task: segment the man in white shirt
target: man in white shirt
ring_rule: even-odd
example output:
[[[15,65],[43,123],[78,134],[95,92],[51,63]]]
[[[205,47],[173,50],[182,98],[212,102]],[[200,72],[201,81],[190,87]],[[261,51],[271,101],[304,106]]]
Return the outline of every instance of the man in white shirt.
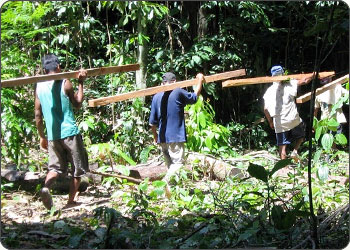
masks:
[[[275,130],[277,142],[279,149],[279,154],[281,159],[287,159],[287,145],[288,145],[295,141],[294,149],[290,156],[292,158],[298,161],[298,150],[305,137],[305,126],[299,115],[295,102],[295,98],[297,94],[297,87],[308,83],[311,79],[311,77],[298,80],[275,82],[268,88],[263,97],[264,101],[264,112],[271,128]],[[276,76],[283,75],[285,70],[279,65],[271,67],[271,75]]]
[[[347,121],[341,107],[337,109],[335,114],[331,118],[330,114],[332,110],[334,104],[335,104],[340,100],[342,96],[346,95],[348,92],[346,89],[341,86],[341,84],[336,84],[335,87],[315,97],[315,105],[314,116],[317,117],[319,111],[321,108],[321,118],[319,119],[335,118],[339,124],[337,131],[337,133],[343,133],[345,129],[345,126]],[[321,82],[322,85],[329,83],[331,80],[330,76],[329,78],[322,79]]]

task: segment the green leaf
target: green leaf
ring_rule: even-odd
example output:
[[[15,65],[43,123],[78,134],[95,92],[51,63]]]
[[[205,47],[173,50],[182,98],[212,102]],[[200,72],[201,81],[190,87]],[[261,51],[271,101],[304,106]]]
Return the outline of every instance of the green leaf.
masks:
[[[347,139],[345,135],[343,134],[336,134],[335,136],[335,140],[337,144],[343,145],[343,146],[347,144]]]
[[[202,112],[200,112],[198,116],[199,123],[202,128],[205,128],[206,124],[206,115]]]
[[[296,220],[296,215],[295,211],[292,211],[284,212],[282,207],[280,206],[275,206],[272,208],[271,215],[272,219],[276,228],[281,230],[286,229],[288,229],[292,227]]]
[[[136,165],[136,162],[132,160],[132,159],[119,149],[117,147],[116,149],[116,153],[120,156],[131,165],[134,166]]]
[[[153,180],[152,185],[157,188],[161,188],[165,187],[166,183],[165,181],[157,180],[155,181],[154,182]]]
[[[322,136],[321,142],[323,149],[328,150],[330,150],[332,147],[334,141],[333,136],[332,134],[327,133]]]
[[[290,159],[282,159],[284,160],[279,160],[275,165],[273,169],[269,172],[269,176],[271,176],[277,171],[280,169],[281,169],[292,163],[292,160]]]
[[[333,131],[337,131],[337,126],[338,128],[339,124],[334,118],[332,118],[328,120],[327,125],[329,129]]]
[[[212,148],[212,141],[210,137],[208,135],[205,140],[205,144],[209,149],[210,151]]]
[[[148,180],[146,181],[142,181],[144,182],[140,183],[138,187],[140,188],[138,189],[144,192],[146,192],[148,188]]]
[[[191,57],[193,58],[192,59],[195,63],[200,64],[201,62],[201,58],[199,56],[195,55]]]
[[[316,141],[318,141],[321,135],[323,129],[321,126],[316,128],[315,137]]]
[[[57,229],[63,229],[66,224],[63,220],[59,220],[61,221],[56,221],[54,224],[54,228]]]
[[[317,176],[321,182],[325,182],[328,178],[329,172],[329,168],[327,166],[321,165],[319,167],[318,165],[317,172]]]
[[[263,166],[257,165],[250,163],[250,164],[248,168],[248,172],[251,176],[263,181],[267,183],[268,181],[268,173]]]
[[[79,246],[82,236],[85,233],[81,234],[80,234],[72,236],[69,238],[68,245],[71,248],[77,248]]]
[[[317,150],[314,156],[313,161],[314,159],[314,164],[318,162],[320,158],[322,151],[323,150]]]
[[[117,171],[118,171],[122,174],[126,176],[129,176],[130,174],[130,169],[126,166],[122,165],[118,165],[115,167]]]
[[[153,145],[149,145],[151,146],[148,146],[141,151],[140,155],[141,163],[146,163],[149,157],[149,152],[154,149],[155,149],[157,148]]]

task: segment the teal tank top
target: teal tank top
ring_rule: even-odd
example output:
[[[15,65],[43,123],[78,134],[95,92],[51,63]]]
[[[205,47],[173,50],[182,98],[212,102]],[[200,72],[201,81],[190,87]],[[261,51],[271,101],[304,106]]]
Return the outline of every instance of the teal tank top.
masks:
[[[67,137],[72,136],[79,134],[79,130],[76,124],[72,107],[71,103],[68,96],[64,92],[64,80],[51,81],[39,82],[37,84],[36,92],[41,104],[41,107],[45,122],[47,131],[48,140],[54,140],[63,139]]]

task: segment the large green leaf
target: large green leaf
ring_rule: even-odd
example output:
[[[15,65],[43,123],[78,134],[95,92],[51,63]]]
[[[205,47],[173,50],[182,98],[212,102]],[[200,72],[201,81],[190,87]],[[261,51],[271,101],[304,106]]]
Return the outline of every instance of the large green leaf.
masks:
[[[268,181],[268,173],[263,166],[258,165],[250,163],[249,167],[248,168],[248,172],[251,176],[263,181],[266,182]]]
[[[332,118],[328,120],[327,123],[328,128],[332,131],[337,131],[337,126],[338,128],[339,124],[334,118]]]
[[[319,126],[321,127],[317,127],[315,133],[315,137],[316,141],[318,141],[321,135],[323,128],[324,127]]]
[[[329,133],[327,133],[322,136],[321,142],[323,149],[328,150],[330,150],[332,147],[334,140],[333,135]]]
[[[320,158],[322,151],[320,148],[319,151],[318,149],[314,155],[313,160],[314,160],[314,164],[318,162]]]
[[[290,211],[284,212],[282,207],[280,206],[275,206],[272,208],[271,215],[272,219],[276,228],[281,230],[288,229],[292,227],[296,220],[296,213],[293,209],[293,211]]]
[[[117,147],[115,152],[120,156],[131,165],[134,166],[136,165],[136,162],[132,160],[132,159],[119,149]]]
[[[343,134],[336,134],[335,136],[335,140],[337,144],[344,145],[348,144],[347,143],[347,139],[345,135]]]

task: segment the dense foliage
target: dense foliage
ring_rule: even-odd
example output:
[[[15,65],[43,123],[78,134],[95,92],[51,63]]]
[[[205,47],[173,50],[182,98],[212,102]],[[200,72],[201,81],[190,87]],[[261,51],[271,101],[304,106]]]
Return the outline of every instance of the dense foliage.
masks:
[[[38,74],[42,74],[41,59],[45,53],[57,53],[64,71],[134,63],[141,63],[143,81],[147,87],[159,85],[162,74],[167,71],[174,71],[178,80],[191,79],[200,71],[206,75],[244,68],[249,76],[266,76],[273,64],[281,64],[289,73],[312,72],[319,63],[321,71],[336,71],[336,78],[349,73],[349,8],[344,2],[317,1],[262,2],[236,1],[168,1],[158,2],[130,1],[8,1],[1,8],[1,80]],[[117,190],[112,198],[121,198],[128,208],[127,215],[119,213],[117,203],[113,208],[101,207],[96,210],[94,219],[85,221],[90,230],[86,232],[80,228],[72,228],[63,221],[58,221],[50,228],[70,234],[69,241],[62,243],[72,247],[107,248],[216,248],[265,246],[283,248],[296,247],[295,241],[303,241],[309,220],[308,192],[303,174],[307,168],[299,163],[298,169],[285,186],[283,181],[273,176],[275,172],[286,166],[287,162],[273,163],[266,161],[256,162],[252,161],[248,164],[237,164],[252,176],[247,180],[229,179],[219,183],[206,179],[205,173],[195,168],[190,174],[185,170],[173,180],[175,184],[173,204],[168,207],[158,203],[162,196],[164,183],[144,181],[134,192],[123,191],[129,183],[121,183],[114,178],[105,179],[104,185],[114,185]],[[267,84],[222,89],[218,83],[204,85],[203,95],[196,104],[185,108],[188,139],[187,149],[225,159],[236,157],[248,151],[265,149],[276,154],[274,134],[263,119],[262,98]],[[148,123],[151,97],[145,97],[90,109],[86,101],[75,115],[92,163],[98,161],[105,170],[110,165],[122,174],[129,174],[125,166],[145,162],[160,153],[153,143]],[[21,170],[42,171],[46,157],[40,150],[34,119],[34,85],[21,86],[1,89],[1,166],[14,163]],[[315,148],[312,171],[318,175],[313,184],[316,209],[330,213],[348,202],[348,189],[333,182],[329,185],[325,184],[331,174],[348,175],[344,168],[337,168],[336,160],[346,155],[348,130],[342,135],[332,135],[338,123],[331,119],[320,121],[314,119],[315,137],[312,142]],[[141,87],[134,72],[88,78],[84,86],[85,100],[113,95],[134,90]],[[330,235],[323,238],[323,247],[330,247],[331,238],[339,237],[339,247],[346,246],[348,239],[348,227],[340,236]],[[298,106],[302,119],[308,121],[310,117],[309,102]],[[348,118],[348,95],[340,102]],[[201,190],[192,183],[204,178],[206,187]],[[298,94],[310,91],[310,86],[303,86]],[[306,142],[302,147],[302,158],[306,159]],[[83,242],[92,235],[97,237],[94,242]],[[16,247],[15,241],[7,238],[7,244]],[[185,237],[192,230],[200,233]],[[2,191],[10,187],[2,182]]]

